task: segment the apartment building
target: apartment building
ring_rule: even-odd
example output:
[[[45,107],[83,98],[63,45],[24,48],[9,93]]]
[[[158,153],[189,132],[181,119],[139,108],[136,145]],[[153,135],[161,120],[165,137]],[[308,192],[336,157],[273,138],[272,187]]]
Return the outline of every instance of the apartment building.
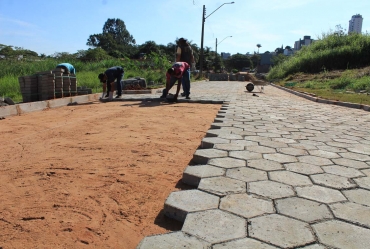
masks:
[[[361,33],[362,29],[362,25],[363,19],[361,15],[359,14],[357,14],[352,16],[351,20],[349,20],[349,23],[348,34],[353,33]]]
[[[309,36],[304,36],[303,41],[301,38],[300,40],[295,42],[294,47],[294,51],[297,51],[301,49],[303,45],[304,46],[305,46],[309,45],[315,41]]]

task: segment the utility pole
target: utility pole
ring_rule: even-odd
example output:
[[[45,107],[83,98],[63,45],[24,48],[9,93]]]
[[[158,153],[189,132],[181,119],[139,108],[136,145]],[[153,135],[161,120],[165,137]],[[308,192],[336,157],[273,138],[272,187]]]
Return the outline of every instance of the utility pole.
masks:
[[[199,74],[201,78],[203,74],[203,67],[204,53],[203,49],[204,33],[204,25],[206,18],[207,18],[215,12],[224,5],[227,4],[234,4],[234,2],[230,2],[228,3],[224,3],[211,13],[206,17],[205,14],[206,14],[206,10],[205,5],[203,5],[202,20],[202,25],[201,42],[200,60],[200,72]]]
[[[199,73],[201,78],[203,75],[203,61],[204,55],[203,48],[204,34],[204,30],[205,16],[206,10],[205,5],[203,5],[202,18],[202,28],[201,39],[201,43],[200,60],[200,71]]]

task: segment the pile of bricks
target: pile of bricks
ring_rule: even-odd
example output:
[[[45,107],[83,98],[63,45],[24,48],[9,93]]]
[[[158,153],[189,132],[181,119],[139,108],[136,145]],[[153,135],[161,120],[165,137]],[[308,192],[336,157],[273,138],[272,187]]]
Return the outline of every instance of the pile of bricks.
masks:
[[[25,76],[18,78],[23,99],[23,102],[29,102],[46,100],[65,97],[73,96],[77,96],[77,80],[75,74],[69,74],[64,72],[64,69],[60,68],[56,68],[53,70],[47,71],[37,72],[33,75]]]

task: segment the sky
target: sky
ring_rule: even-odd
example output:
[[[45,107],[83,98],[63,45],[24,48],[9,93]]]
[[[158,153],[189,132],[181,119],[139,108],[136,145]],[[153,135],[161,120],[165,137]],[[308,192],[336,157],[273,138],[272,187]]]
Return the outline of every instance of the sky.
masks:
[[[206,17],[204,25],[204,47],[208,47],[214,51],[217,43],[217,53],[223,52],[233,54],[239,53],[243,54],[257,52],[274,51],[277,47],[294,46],[294,42],[307,35],[314,39],[320,38],[324,33],[333,32],[339,24],[346,30],[352,15],[361,14],[363,18],[362,32],[370,32],[370,0],[261,0],[257,1],[243,0],[235,0],[231,5],[231,1],[203,0],[93,0],[0,0],[0,44],[15,46],[34,51],[40,54],[51,55],[62,52],[75,53],[79,50],[85,50],[91,48],[85,44],[90,35],[102,33],[102,28],[108,18],[118,18],[124,21],[127,29],[139,45],[151,40],[158,44],[166,45],[182,37],[201,47],[202,21],[203,4],[206,9]],[[258,44],[262,45],[260,49],[256,48]]]

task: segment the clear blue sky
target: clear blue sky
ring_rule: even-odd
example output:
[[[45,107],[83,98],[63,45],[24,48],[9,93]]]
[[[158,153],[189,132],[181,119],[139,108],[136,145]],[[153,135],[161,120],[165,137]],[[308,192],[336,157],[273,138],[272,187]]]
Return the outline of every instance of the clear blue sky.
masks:
[[[31,50],[41,54],[51,55],[57,52],[67,52],[72,53],[90,48],[86,45],[89,35],[101,33],[104,24],[108,18],[118,18],[124,21],[127,29],[139,45],[149,41],[165,45],[173,41],[177,38],[184,37],[201,46],[202,8],[206,5],[206,16],[225,3],[232,1],[195,0],[87,0],[0,0],[0,44],[16,46]],[[370,0],[263,0],[259,1],[235,0],[235,4],[225,4],[219,9],[206,19],[204,31],[204,47],[210,47],[215,50],[216,37],[219,43],[217,52],[244,53],[257,51],[256,44],[261,44],[260,52],[273,51],[278,47],[285,46],[294,46],[294,42],[307,35],[314,39],[334,29],[339,23],[344,29],[348,29],[348,22],[354,14],[360,14],[364,17],[362,31],[370,31]]]

